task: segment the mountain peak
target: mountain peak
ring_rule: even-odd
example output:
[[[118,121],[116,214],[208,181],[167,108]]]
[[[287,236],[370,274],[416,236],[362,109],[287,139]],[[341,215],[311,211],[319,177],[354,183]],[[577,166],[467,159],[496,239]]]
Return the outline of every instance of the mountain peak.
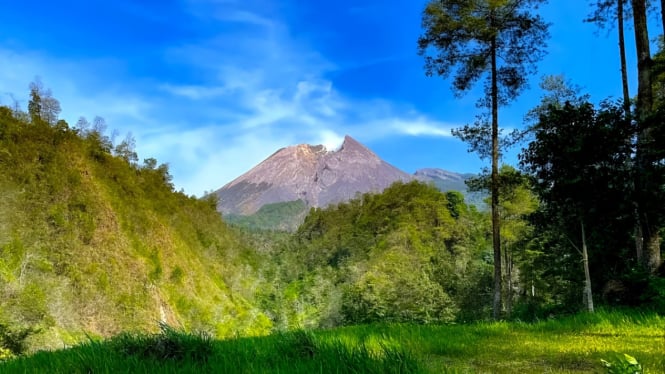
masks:
[[[337,151],[329,151],[322,145],[301,144],[282,148],[255,167],[217,191],[220,201],[218,208],[223,214],[251,214],[257,211],[261,206],[274,203],[301,200],[311,207],[320,207],[354,198],[358,193],[379,192],[398,180],[411,181],[413,177],[380,159],[376,154],[347,134],[342,145]]]
[[[356,150],[369,151],[369,149],[348,135],[345,135],[344,140],[340,148],[340,152],[342,150]]]

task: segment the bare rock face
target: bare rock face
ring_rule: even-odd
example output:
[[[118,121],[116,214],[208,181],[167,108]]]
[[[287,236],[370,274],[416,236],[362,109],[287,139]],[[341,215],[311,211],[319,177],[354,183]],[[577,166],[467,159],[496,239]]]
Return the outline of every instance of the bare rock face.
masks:
[[[313,146],[304,144],[282,148],[248,172],[216,191],[219,198],[218,210],[224,214],[238,214],[247,215],[255,213],[261,206],[272,203],[302,200],[310,207],[321,207],[351,199],[359,193],[379,192],[398,180],[411,181],[414,177],[385,162],[370,150],[347,135],[340,149],[335,151],[329,151],[322,145]]]

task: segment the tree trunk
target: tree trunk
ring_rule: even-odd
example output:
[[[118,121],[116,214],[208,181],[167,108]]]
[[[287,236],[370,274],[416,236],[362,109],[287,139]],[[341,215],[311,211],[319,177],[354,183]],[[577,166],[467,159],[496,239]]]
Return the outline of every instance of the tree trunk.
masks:
[[[644,235],[645,239],[643,262],[642,262],[648,271],[653,274],[658,270],[662,263],[660,246],[661,244],[661,240],[657,227],[650,225],[642,224],[643,230],[649,230]]]
[[[657,227],[651,221],[647,207],[654,203],[647,197],[651,185],[648,172],[652,167],[644,156],[645,152],[644,145],[651,143],[652,134],[649,128],[645,127],[638,135],[637,139],[636,156],[636,192],[639,217],[643,239],[643,257],[641,263],[651,273],[655,272],[661,263],[660,248],[660,238]],[[648,33],[646,0],[631,0],[633,11],[634,28],[638,67],[638,96],[636,110],[638,122],[645,120],[653,110],[653,98],[651,69],[652,65]]]
[[[651,69],[652,62],[651,58],[647,23],[646,0],[631,0],[633,9],[633,13],[635,40],[637,54],[638,76],[638,88],[637,111],[638,121],[643,119],[652,111],[653,101]]]
[[[592,292],[589,266],[589,262],[586,241],[584,224],[582,220],[580,220],[582,240],[582,250],[583,260],[585,275],[584,301],[587,311],[593,313],[594,309]]]
[[[512,252],[507,245],[503,246],[505,272],[506,274],[506,278],[505,282],[506,286],[505,300],[506,308],[506,317],[510,318],[512,312],[513,290],[513,284],[512,279],[513,271],[513,265]]]
[[[661,17],[663,32],[664,37],[665,35],[665,0],[661,0]]]
[[[629,120],[631,113],[630,96],[628,83],[627,68],[625,45],[624,28],[624,0],[617,0],[617,24],[619,44],[620,54],[621,70],[623,94],[625,116]]]
[[[491,93],[492,129],[491,194],[492,234],[493,243],[494,273],[493,318],[496,320],[500,319],[502,299],[502,282],[501,259],[500,230],[499,199],[499,182],[498,169],[499,157],[498,124],[498,93],[497,70],[497,55],[496,36],[491,40]]]
[[[636,221],[635,223],[634,234],[636,250],[636,256],[637,260],[640,264],[644,262],[643,241],[642,227],[641,220],[639,217],[639,210],[636,206],[634,214]]]
[[[617,19],[618,39],[620,54],[621,71],[623,95],[624,109],[626,121],[631,122],[631,110],[630,95],[628,81],[626,56],[624,26],[624,10],[625,0],[617,0]],[[643,238],[642,231],[637,204],[636,204],[634,213],[635,219],[634,236],[636,255],[637,260],[641,263],[643,260]]]

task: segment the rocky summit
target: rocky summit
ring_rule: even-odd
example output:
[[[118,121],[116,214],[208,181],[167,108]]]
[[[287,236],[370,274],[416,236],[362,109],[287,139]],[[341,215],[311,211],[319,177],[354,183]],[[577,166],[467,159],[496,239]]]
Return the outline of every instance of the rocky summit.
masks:
[[[384,161],[362,144],[347,135],[341,147],[337,150],[329,151],[324,146],[303,144],[282,148],[246,173],[216,191],[219,198],[218,210],[224,214],[251,215],[264,205],[281,202],[301,200],[311,207],[324,207],[331,204],[349,200],[359,194],[370,192],[379,192],[398,180],[405,181],[413,180],[414,176],[406,173]]]

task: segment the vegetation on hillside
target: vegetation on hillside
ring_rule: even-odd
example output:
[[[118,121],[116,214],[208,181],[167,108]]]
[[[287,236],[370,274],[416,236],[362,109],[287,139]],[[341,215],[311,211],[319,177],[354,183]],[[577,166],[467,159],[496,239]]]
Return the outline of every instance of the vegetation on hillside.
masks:
[[[16,333],[33,330],[26,338],[32,347],[59,347],[79,341],[86,334],[93,336],[108,336],[125,331],[155,331],[158,320],[189,329],[208,331],[218,337],[265,333],[271,330],[271,322],[247,300],[242,275],[247,265],[245,259],[252,254],[219,218],[214,201],[199,200],[174,191],[167,166],[149,158],[139,165],[130,139],[114,146],[104,132],[103,120],[99,119],[90,127],[83,118],[74,128],[62,120],[54,121],[43,115],[35,101],[44,102],[49,93],[36,90],[32,92],[31,111],[23,114],[0,106],[0,258],[0,325]]]
[[[465,204],[459,192],[440,193],[435,187],[416,182],[404,183],[398,182],[380,194],[366,194],[359,198],[324,209],[312,209],[296,233],[268,249],[261,278],[266,280],[257,291],[257,301],[279,328],[322,327],[382,321],[432,323],[485,317],[488,308],[487,300],[488,290],[488,277],[491,266],[487,257],[486,216]]]

